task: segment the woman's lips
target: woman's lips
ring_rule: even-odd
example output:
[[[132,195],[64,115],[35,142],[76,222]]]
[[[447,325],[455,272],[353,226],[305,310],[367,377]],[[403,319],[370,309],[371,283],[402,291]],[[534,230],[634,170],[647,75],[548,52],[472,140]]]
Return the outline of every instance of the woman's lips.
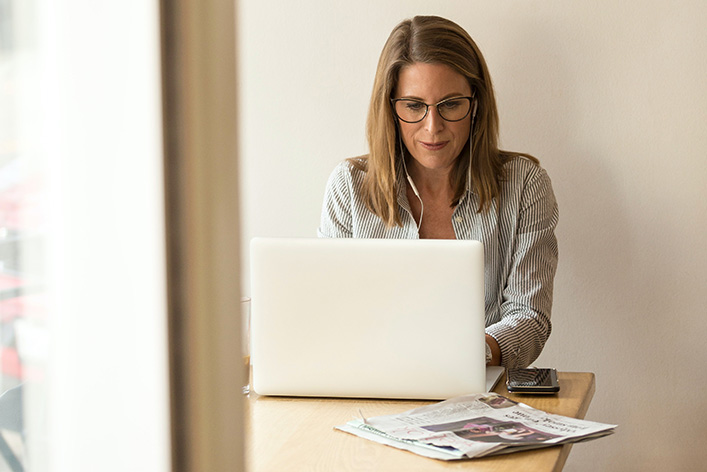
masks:
[[[448,142],[444,141],[446,142],[420,142],[420,145],[426,149],[433,151],[435,151],[439,150],[443,148],[447,145]]]

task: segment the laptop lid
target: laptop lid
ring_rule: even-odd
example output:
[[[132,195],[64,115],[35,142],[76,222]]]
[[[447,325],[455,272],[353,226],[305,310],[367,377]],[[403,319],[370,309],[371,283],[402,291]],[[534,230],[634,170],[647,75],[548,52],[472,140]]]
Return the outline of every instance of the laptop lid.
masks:
[[[483,247],[479,241],[255,238],[251,243],[251,360],[253,369],[252,386],[256,393],[265,395],[429,399],[442,399],[464,394],[486,391],[484,332],[484,286]]]

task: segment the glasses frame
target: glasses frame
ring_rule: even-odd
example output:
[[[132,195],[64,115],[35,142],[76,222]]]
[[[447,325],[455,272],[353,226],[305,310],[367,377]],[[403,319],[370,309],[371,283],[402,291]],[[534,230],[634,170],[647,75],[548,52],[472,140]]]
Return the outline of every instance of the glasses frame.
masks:
[[[430,106],[434,106],[437,110],[438,115],[444,120],[448,122],[458,122],[464,120],[471,112],[475,98],[474,96],[461,96],[457,97],[452,97],[444,99],[434,104],[428,104],[420,100],[409,98],[404,98],[390,99],[394,115],[400,120],[406,123],[418,123],[424,120],[428,114]],[[455,120],[450,120],[444,117],[440,112],[438,106],[448,101],[454,100],[458,100],[461,99],[469,99],[469,108],[466,113],[462,118]],[[400,101],[410,101],[425,105],[426,109],[424,115],[419,120],[411,121],[406,120],[399,116],[396,109],[396,103]]]

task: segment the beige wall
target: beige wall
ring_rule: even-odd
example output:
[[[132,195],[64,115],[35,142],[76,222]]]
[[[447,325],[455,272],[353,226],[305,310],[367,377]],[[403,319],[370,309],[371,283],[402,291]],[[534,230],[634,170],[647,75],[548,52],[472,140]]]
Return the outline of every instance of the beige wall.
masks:
[[[366,152],[364,134],[365,114],[378,54],[391,28],[401,19],[418,14],[440,14],[465,26],[484,52],[494,80],[499,103],[503,147],[536,154],[552,177],[562,216],[558,232],[561,254],[556,287],[553,334],[538,363],[567,371],[594,371],[597,375],[597,392],[587,418],[620,424],[615,436],[575,446],[567,470],[695,470],[704,466],[703,425],[707,417],[704,340],[707,336],[707,309],[703,299],[707,283],[707,181],[707,62],[707,4],[701,0],[672,2],[546,1],[449,1],[433,6],[425,0],[360,1],[344,3],[312,0],[298,2],[242,0],[241,5],[241,141],[243,201],[243,249],[252,236],[315,236],[326,177],[339,160]]]

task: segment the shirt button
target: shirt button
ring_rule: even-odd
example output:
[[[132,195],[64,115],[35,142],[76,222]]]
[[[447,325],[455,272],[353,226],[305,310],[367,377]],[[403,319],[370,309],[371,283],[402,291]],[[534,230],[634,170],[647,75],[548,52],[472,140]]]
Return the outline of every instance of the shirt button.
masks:
[[[463,220],[463,219],[461,216],[457,216],[455,219],[455,220],[457,223],[461,223]]]

